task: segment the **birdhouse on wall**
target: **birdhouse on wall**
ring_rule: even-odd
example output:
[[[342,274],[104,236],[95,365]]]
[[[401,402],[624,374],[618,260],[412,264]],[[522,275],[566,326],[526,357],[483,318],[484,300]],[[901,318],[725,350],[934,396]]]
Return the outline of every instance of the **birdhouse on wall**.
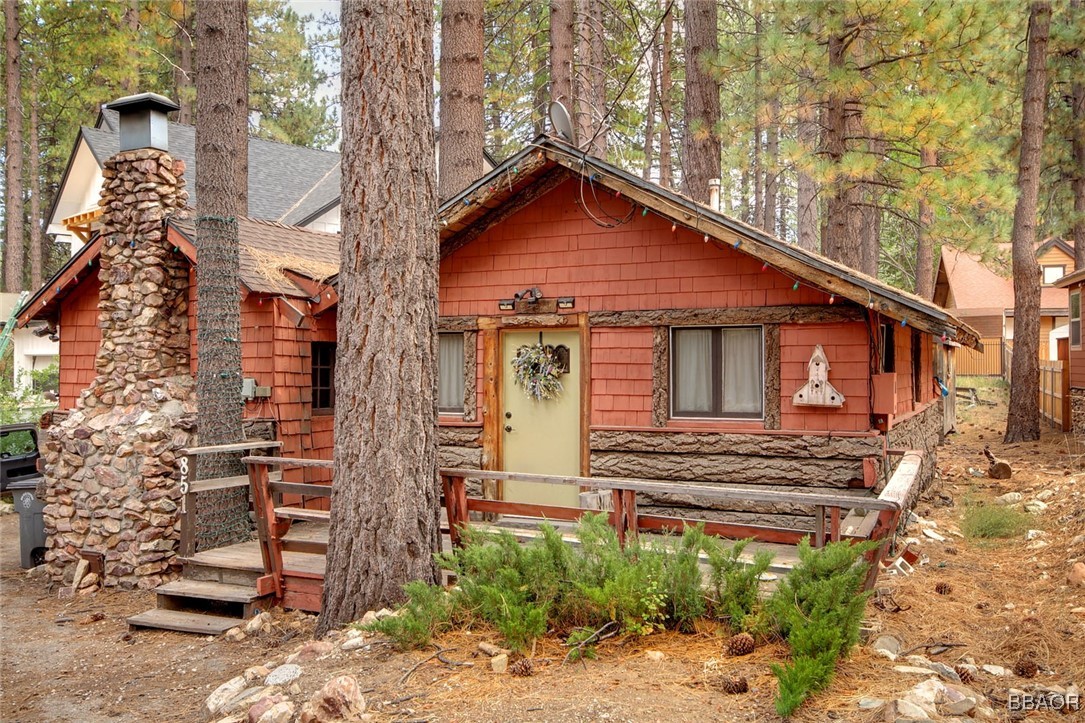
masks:
[[[808,365],[808,381],[793,394],[792,403],[797,406],[817,406],[839,408],[844,404],[845,398],[840,392],[836,390],[828,380],[828,374],[830,366],[821,345],[816,345]]]

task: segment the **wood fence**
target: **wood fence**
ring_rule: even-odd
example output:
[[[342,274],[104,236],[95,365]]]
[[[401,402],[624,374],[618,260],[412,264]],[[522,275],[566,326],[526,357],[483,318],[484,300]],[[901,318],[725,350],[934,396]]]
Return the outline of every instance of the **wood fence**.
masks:
[[[1042,419],[1051,427],[1059,431],[1070,431],[1070,404],[1069,374],[1066,369],[1066,362],[1061,360],[1040,362],[1039,397],[1040,410]]]
[[[680,532],[688,525],[703,524],[707,533],[732,539],[753,538],[761,541],[796,544],[810,533],[789,529],[724,523],[694,519],[638,514],[637,493],[679,493],[703,500],[736,500],[806,504],[815,506],[815,529],[812,542],[816,547],[841,539],[878,540],[882,543],[869,556],[871,566],[866,585],[872,586],[909,500],[914,497],[923,452],[891,452],[902,457],[883,491],[878,497],[861,498],[829,493],[796,493],[731,486],[679,485],[651,480],[569,477],[454,468],[440,470],[450,537],[454,545],[460,544],[462,529],[470,524],[470,512],[494,513],[546,520],[577,520],[590,509],[492,500],[467,496],[466,479],[508,480],[574,486],[582,490],[610,490],[614,508],[606,513],[622,544],[639,533]],[[285,565],[283,552],[327,555],[327,542],[287,538],[292,521],[329,522],[334,511],[316,510],[281,504],[283,494],[330,498],[333,486],[283,482],[271,477],[271,467],[308,467],[333,468],[333,461],[251,456],[243,460],[248,466],[265,574],[256,583],[261,595],[272,595],[285,606],[319,613],[323,589],[323,575]]]
[[[977,349],[962,347],[956,352],[956,376],[1005,376],[1008,372],[1004,365],[1005,354],[1003,348],[1003,342],[1001,338],[982,338]]]

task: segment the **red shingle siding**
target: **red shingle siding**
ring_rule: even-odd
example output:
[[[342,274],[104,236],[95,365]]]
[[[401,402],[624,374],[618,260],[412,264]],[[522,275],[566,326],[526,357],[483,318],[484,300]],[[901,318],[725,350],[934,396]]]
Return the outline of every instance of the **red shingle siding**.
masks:
[[[647,427],[652,425],[653,333],[652,328],[594,328],[591,335],[592,404],[591,424],[602,426],[632,426]]]
[[[74,407],[80,394],[96,376],[95,362],[98,349],[101,343],[101,333],[98,323],[99,282],[96,267],[77,286],[61,304],[59,321],[60,343],[59,409],[65,410]]]
[[[684,227],[672,233],[671,223],[651,213],[643,217],[637,212],[629,223],[614,229],[600,228],[576,208],[576,185],[570,182],[483,233],[479,238],[441,261],[441,315],[497,315],[497,301],[525,288],[539,286],[548,297],[576,296],[576,311],[733,307],[827,303],[828,295],[805,286],[793,292],[794,280],[772,269],[762,272],[760,262],[728,247],[721,249]]]
[[[865,431],[870,429],[869,339],[867,327],[862,321],[849,323],[806,325],[781,325],[780,335],[781,355],[781,427],[785,430],[834,431]],[[846,399],[842,408],[798,407],[791,404],[792,396],[808,379],[808,365],[816,344],[822,345],[830,366],[829,381]]]

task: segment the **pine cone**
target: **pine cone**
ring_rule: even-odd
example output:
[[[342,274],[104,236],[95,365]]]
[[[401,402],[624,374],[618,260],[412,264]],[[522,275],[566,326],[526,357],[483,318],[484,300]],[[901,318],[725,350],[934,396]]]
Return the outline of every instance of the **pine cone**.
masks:
[[[508,672],[513,675],[520,677],[529,677],[535,674],[534,665],[530,659],[523,658],[509,665]]]
[[[962,683],[966,685],[970,684],[975,681],[975,676],[971,673],[969,669],[963,666],[954,666],[954,670],[959,676]]]
[[[741,656],[751,654],[755,649],[755,642],[753,637],[747,633],[741,633],[731,637],[728,641],[727,646],[728,653],[733,656]]]
[[[728,694],[739,694],[748,692],[748,683],[746,678],[742,676],[727,676],[722,679],[720,686],[723,691]]]
[[[1037,665],[1030,657],[1021,657],[1015,664],[1013,669],[1015,674],[1023,678],[1032,678],[1036,676],[1039,670]]]
[[[945,582],[938,582],[935,586],[935,592],[941,595],[948,595],[952,593],[952,586]]]

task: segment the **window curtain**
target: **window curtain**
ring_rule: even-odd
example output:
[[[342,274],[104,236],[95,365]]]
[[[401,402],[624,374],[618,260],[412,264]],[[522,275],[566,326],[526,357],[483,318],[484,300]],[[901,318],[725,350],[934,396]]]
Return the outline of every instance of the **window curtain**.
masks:
[[[711,379],[712,357],[712,339],[713,331],[709,329],[683,329],[674,331],[674,345],[678,364],[675,382],[675,391],[674,407],[675,413],[708,413],[712,411],[712,390]]]
[[[725,414],[760,414],[762,407],[762,387],[761,330],[757,328],[723,329],[723,410]]]
[[[464,409],[464,338],[462,333],[444,333],[439,335],[438,403],[439,410],[457,413],[462,413]]]

